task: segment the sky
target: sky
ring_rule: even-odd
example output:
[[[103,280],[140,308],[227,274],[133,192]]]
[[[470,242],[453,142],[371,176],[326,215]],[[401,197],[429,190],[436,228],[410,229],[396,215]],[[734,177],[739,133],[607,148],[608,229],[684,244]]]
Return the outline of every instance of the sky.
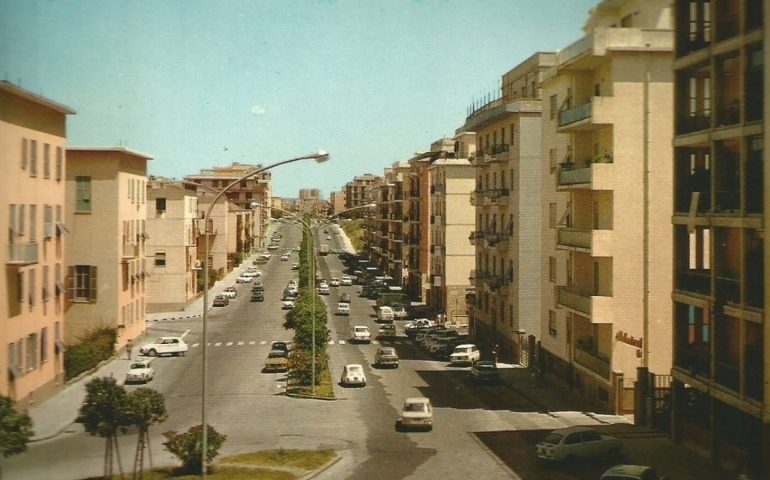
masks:
[[[501,75],[535,52],[562,49],[581,37],[588,10],[599,0],[0,0],[0,75],[8,81],[77,111],[66,123],[69,146],[124,146],[152,156],[147,174],[180,178],[204,168],[236,162],[267,165],[322,149],[331,153],[330,161],[318,165],[309,159],[272,169],[273,195],[296,197],[300,188],[319,188],[325,197],[362,173],[382,174],[385,167],[428,149],[434,140],[449,136],[464,123],[469,104],[498,87]]]

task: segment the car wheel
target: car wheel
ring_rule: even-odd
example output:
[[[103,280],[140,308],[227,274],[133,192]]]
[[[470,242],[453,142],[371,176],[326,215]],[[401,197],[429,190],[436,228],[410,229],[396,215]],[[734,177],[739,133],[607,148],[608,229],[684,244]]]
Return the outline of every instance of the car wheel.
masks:
[[[404,429],[402,424],[400,420],[397,420],[395,423],[395,430],[398,432],[402,432]]]
[[[158,355],[156,350],[154,349],[150,349],[147,354],[148,356],[152,357],[156,357]]]

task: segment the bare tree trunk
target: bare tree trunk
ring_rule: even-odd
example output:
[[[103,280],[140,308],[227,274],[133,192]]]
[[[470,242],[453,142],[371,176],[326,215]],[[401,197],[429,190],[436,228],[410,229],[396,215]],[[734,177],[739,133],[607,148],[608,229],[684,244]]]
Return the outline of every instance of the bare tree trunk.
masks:
[[[147,436],[145,431],[140,429],[137,440],[137,445],[135,453],[134,463],[133,468],[133,473],[132,480],[143,479],[143,465],[145,444]]]
[[[146,439],[145,441],[147,448],[148,458],[149,462],[149,466],[151,470],[154,468],[153,463],[151,452],[151,446],[149,434],[149,430],[148,428],[145,432]]]
[[[122,480],[125,478],[122,466],[122,462],[120,457],[118,441],[117,434],[112,437],[114,438],[115,452],[115,458],[116,456],[119,471],[120,477]]]
[[[112,474],[112,439],[110,435],[105,438],[105,453],[103,469],[104,475],[104,480],[111,480]]]

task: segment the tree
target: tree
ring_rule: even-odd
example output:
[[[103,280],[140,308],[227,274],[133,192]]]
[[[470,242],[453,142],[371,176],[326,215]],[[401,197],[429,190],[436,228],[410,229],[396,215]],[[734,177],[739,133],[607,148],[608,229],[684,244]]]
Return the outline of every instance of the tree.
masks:
[[[31,418],[25,412],[19,412],[15,409],[13,400],[4,396],[0,396],[0,451],[5,458],[25,451],[28,443],[33,434]]]
[[[121,478],[123,478],[123,472],[119,452],[117,437],[117,432],[126,428],[131,422],[126,391],[122,386],[118,385],[113,377],[101,377],[92,380],[86,384],[86,396],[80,409],[77,421],[83,424],[85,430],[92,435],[96,435],[105,438],[104,479],[112,479],[114,461],[116,458]]]
[[[179,458],[182,462],[182,468],[184,472],[197,474],[201,473],[202,448],[202,425],[197,425],[192,427],[185,433],[178,433],[174,431],[165,432],[163,435],[168,441],[163,444],[167,450]],[[207,445],[206,464],[210,462],[217,456],[222,445],[227,437],[214,429],[211,425],[207,425]]]
[[[152,468],[152,459],[149,436],[149,427],[154,424],[164,422],[168,416],[163,395],[151,388],[141,387],[128,394],[127,400],[128,406],[128,414],[131,424],[138,426],[138,438],[133,469],[133,479],[141,479],[144,465],[144,451],[147,447],[150,463],[150,468]]]

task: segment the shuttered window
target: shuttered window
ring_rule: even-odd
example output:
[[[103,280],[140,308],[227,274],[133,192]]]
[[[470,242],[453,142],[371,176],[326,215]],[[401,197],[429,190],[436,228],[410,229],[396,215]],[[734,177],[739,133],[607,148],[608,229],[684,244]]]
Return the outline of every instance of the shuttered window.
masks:
[[[91,176],[76,176],[76,199],[75,212],[82,213],[91,213]]]

